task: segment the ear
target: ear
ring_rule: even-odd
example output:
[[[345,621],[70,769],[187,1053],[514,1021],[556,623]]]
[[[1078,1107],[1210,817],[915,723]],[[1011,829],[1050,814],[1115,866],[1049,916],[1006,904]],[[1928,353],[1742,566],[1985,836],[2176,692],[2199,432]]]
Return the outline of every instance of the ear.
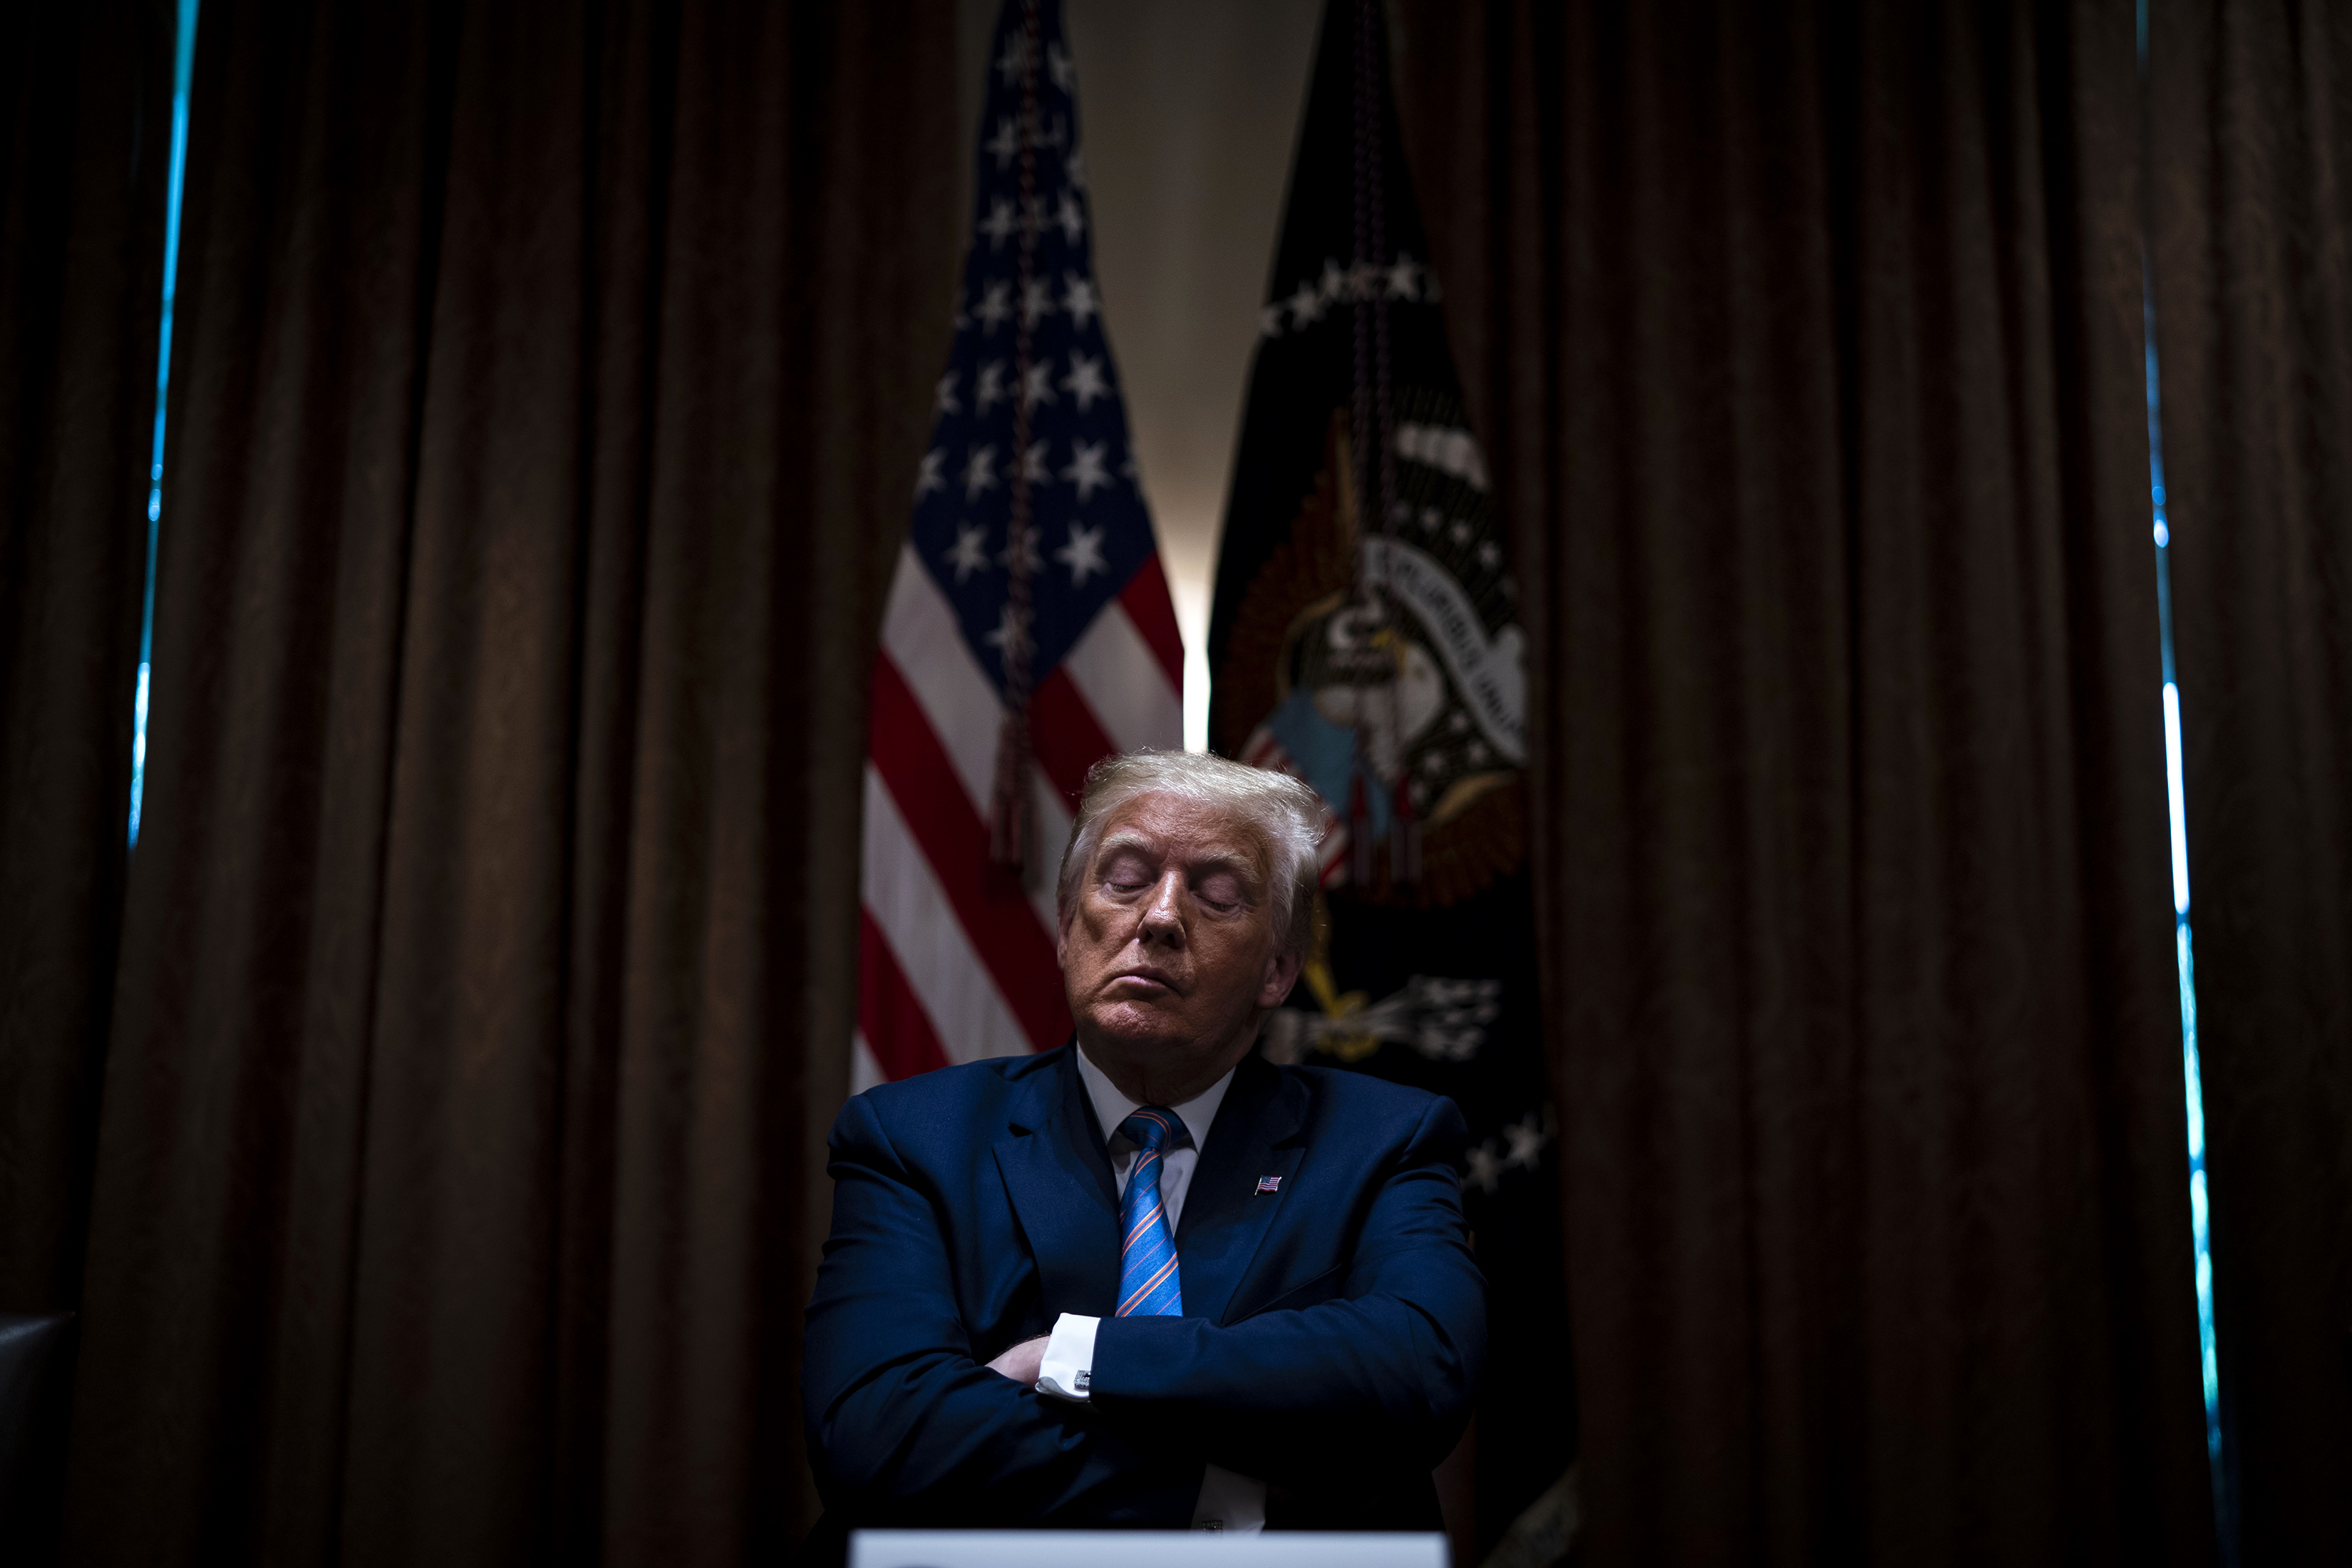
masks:
[[[1277,948],[1268,955],[1257,1003],[1260,1007],[1268,1009],[1280,1005],[1296,984],[1302,968],[1300,956]]]

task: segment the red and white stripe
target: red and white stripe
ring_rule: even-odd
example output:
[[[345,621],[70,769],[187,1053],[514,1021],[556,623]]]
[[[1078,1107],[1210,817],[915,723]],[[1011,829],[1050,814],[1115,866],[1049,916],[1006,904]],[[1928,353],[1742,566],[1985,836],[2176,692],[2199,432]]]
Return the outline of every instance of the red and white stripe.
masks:
[[[859,1016],[852,1059],[852,1091],[943,1065],[1054,1047],[1067,1038],[1069,1020],[1055,954],[1054,872],[1087,769],[1104,755],[1138,747],[1181,745],[1182,650],[1164,576],[1152,555],[1034,691],[1031,711],[1038,861],[1025,888],[989,866],[986,826],[1003,710],[993,686],[968,648],[950,605],[910,548],[901,548],[872,678],[872,731],[864,794]]]

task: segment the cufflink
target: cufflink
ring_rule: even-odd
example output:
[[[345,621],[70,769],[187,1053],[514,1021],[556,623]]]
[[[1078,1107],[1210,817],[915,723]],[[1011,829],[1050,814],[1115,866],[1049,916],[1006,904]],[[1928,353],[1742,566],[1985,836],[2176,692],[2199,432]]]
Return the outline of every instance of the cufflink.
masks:
[[[1079,1392],[1089,1392],[1091,1384],[1091,1373],[1089,1369],[1077,1371],[1075,1377],[1076,1389]]]

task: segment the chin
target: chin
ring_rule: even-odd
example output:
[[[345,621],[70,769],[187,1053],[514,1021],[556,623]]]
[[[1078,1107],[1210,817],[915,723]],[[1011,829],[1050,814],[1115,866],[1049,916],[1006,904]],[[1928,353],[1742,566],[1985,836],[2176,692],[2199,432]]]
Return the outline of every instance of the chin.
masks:
[[[1089,1020],[1094,1029],[1104,1037],[1132,1045],[1146,1045],[1180,1038],[1183,1033],[1180,1022],[1156,1008],[1141,1004],[1123,1001],[1095,1011]]]

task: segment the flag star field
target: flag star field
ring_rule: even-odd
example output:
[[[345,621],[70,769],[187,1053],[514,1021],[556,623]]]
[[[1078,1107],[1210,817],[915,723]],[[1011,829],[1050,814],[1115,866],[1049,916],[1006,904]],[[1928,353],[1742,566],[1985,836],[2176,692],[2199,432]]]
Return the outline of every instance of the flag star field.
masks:
[[[949,367],[936,387],[936,422],[917,482],[909,544],[951,605],[977,660],[1002,692],[1007,639],[1026,637],[1038,672],[1057,665],[1097,616],[1156,552],[1144,500],[1134,479],[1128,426],[1094,283],[1090,230],[1070,71],[1055,17],[1045,18],[1047,68],[1036,74],[1038,142],[1034,151],[1031,201],[1023,203],[1020,152],[1024,54],[1018,35],[1000,39],[985,110],[973,231]],[[1030,625],[1006,620],[1006,566],[1018,548],[1036,551]],[[1012,541],[1010,474],[1018,461],[1029,476],[1033,541]],[[1015,328],[1025,321],[1030,333],[1030,366],[1015,386]],[[1014,454],[1016,405],[1025,400],[1030,413],[1027,452]],[[1023,229],[1033,231],[1032,279],[1024,289],[1020,278]]]

